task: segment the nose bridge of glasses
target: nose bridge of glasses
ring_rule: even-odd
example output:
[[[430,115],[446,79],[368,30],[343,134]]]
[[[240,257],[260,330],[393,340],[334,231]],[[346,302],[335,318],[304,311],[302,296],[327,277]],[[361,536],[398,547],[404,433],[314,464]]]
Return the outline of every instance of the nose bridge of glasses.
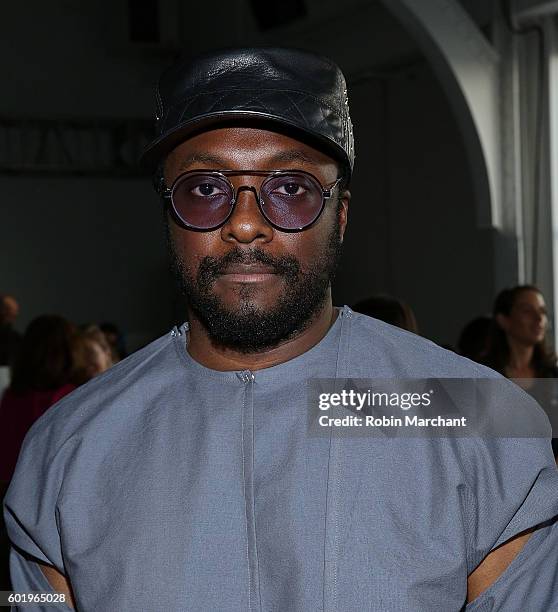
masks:
[[[261,187],[268,177],[263,171],[232,171],[224,173],[226,179],[233,188],[235,196],[235,200],[237,200],[242,192],[247,191],[252,191],[257,201],[259,198]]]
[[[236,197],[234,198],[237,200],[242,192],[247,191],[252,192],[257,200],[259,199],[259,190],[256,186],[252,185],[239,185],[239,186],[235,188]]]
[[[234,206],[232,213],[232,218],[242,218],[242,224],[246,222],[246,214],[252,215],[256,214],[259,223],[263,222],[267,223],[267,219],[262,213],[260,202],[259,186],[242,184],[235,187]],[[243,197],[242,193],[251,192],[253,198],[248,193]]]

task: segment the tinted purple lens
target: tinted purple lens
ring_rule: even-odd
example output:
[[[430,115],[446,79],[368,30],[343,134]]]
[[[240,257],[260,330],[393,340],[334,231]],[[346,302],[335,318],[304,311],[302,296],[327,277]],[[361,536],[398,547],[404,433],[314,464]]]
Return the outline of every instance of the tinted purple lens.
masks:
[[[294,230],[310,225],[320,214],[323,203],[322,187],[311,176],[304,174],[290,173],[271,177],[265,180],[261,187],[260,193],[262,210],[269,221],[280,228]]]
[[[175,212],[186,225],[199,229],[208,229],[216,227],[225,221],[231,209],[233,193],[229,183],[222,177],[212,175],[192,173],[184,175],[177,180],[172,191],[172,201]]]

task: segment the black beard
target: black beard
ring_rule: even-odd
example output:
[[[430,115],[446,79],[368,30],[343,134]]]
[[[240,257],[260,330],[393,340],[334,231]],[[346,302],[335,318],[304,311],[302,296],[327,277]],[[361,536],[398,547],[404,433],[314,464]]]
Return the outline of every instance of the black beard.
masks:
[[[236,248],[220,258],[206,256],[201,260],[195,279],[192,272],[180,257],[174,246],[167,223],[167,242],[171,259],[171,266],[180,290],[184,294],[193,313],[205,328],[213,343],[245,354],[259,352],[276,346],[282,342],[296,336],[306,329],[316,317],[325,304],[330,286],[335,276],[342,250],[339,226],[335,222],[323,249],[314,262],[307,270],[302,270],[298,260],[291,256],[273,257],[256,247],[246,251]],[[234,311],[224,305],[223,301],[211,291],[217,277],[232,263],[249,264],[259,263],[273,267],[275,272],[284,276],[285,290],[275,305],[266,310],[256,307],[250,300],[251,290],[250,286],[240,286],[240,306]]]

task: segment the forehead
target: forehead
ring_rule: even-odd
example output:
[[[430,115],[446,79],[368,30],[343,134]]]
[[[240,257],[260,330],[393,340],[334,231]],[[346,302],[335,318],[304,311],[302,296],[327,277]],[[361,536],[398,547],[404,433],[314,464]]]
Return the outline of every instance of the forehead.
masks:
[[[276,169],[297,167],[298,168],[315,169],[319,168],[325,172],[337,170],[337,164],[335,160],[321,151],[295,138],[270,130],[251,127],[222,127],[201,133],[191,137],[176,147],[169,155],[165,166],[179,172],[194,167],[241,169],[272,168]]]
[[[543,296],[539,292],[531,290],[526,290],[520,292],[516,297],[514,301],[514,306],[532,305],[533,306],[544,306],[545,302]]]

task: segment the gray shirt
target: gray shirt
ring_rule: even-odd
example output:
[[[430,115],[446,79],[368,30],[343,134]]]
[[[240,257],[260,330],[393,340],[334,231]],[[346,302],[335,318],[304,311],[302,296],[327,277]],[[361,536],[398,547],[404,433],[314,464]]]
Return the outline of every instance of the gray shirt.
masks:
[[[306,381],[313,378],[492,377],[496,374],[420,338],[344,308],[326,336],[309,351],[285,363],[254,372],[224,372],[208,369],[191,358],[186,348],[186,325],[174,330],[62,400],[34,425],[25,441],[5,502],[5,518],[13,545],[11,564],[14,591],[49,590],[33,558],[52,565],[71,579],[79,610],[94,612],[111,610],[333,612],[391,611],[446,612],[464,610],[467,576],[493,548],[529,527],[545,523],[500,578],[465,610],[558,611],[558,474],[547,439],[338,437],[307,435]],[[533,405],[533,420],[547,418]]]

